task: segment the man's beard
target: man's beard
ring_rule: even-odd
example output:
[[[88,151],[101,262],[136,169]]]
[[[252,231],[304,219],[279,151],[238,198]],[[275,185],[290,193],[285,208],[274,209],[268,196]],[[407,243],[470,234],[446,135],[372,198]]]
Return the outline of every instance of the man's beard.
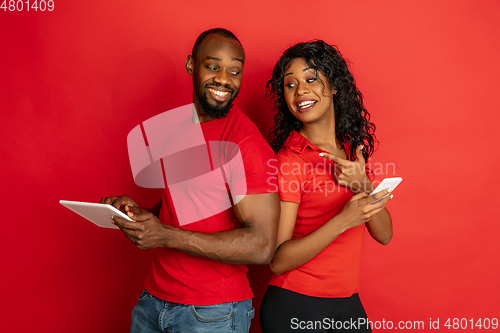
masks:
[[[222,118],[226,116],[233,105],[232,102],[238,96],[239,90],[233,95],[233,89],[226,87],[226,88],[231,90],[231,97],[227,101],[223,102],[215,101],[216,105],[215,106],[209,103],[207,93],[205,90],[202,94],[202,90],[201,87],[197,81],[193,77],[193,88],[200,102],[203,112],[208,116],[214,119]]]

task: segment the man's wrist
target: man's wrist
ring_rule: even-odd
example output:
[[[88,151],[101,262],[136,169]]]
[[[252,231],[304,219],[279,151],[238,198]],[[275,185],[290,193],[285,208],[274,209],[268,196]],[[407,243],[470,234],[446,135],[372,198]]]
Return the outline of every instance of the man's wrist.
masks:
[[[162,247],[172,248],[176,248],[174,242],[176,239],[175,235],[174,237],[176,231],[180,230],[180,229],[167,225],[162,224],[164,229],[163,232],[164,236],[163,238]]]
[[[149,209],[145,207],[140,207],[141,213],[145,213],[150,212],[150,209]]]

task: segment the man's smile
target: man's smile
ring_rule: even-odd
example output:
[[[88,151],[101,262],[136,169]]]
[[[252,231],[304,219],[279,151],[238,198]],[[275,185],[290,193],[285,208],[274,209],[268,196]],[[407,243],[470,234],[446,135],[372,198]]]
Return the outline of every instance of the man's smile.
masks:
[[[220,88],[214,88],[210,87],[206,89],[209,91],[209,92],[212,98],[216,100],[217,101],[224,102],[228,99],[230,91],[228,89]]]

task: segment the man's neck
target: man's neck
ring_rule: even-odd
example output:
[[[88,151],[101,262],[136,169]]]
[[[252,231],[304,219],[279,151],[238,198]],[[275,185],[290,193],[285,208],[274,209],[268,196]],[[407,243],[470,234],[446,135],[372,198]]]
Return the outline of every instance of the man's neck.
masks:
[[[193,120],[194,122],[203,123],[213,120],[215,119],[211,117],[205,114],[205,113],[201,107],[201,106],[199,102],[200,101],[194,100]],[[195,111],[197,116],[197,117],[194,115]]]

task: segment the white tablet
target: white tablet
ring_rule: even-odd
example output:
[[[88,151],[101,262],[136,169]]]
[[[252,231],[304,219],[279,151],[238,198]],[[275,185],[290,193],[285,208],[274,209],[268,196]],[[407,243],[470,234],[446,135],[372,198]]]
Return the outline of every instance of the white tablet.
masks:
[[[77,214],[85,218],[100,227],[119,229],[116,225],[112,224],[111,216],[113,215],[118,216],[130,221],[134,221],[132,219],[122,212],[109,204],[93,203],[72,201],[60,200],[59,203],[66,207]]]

